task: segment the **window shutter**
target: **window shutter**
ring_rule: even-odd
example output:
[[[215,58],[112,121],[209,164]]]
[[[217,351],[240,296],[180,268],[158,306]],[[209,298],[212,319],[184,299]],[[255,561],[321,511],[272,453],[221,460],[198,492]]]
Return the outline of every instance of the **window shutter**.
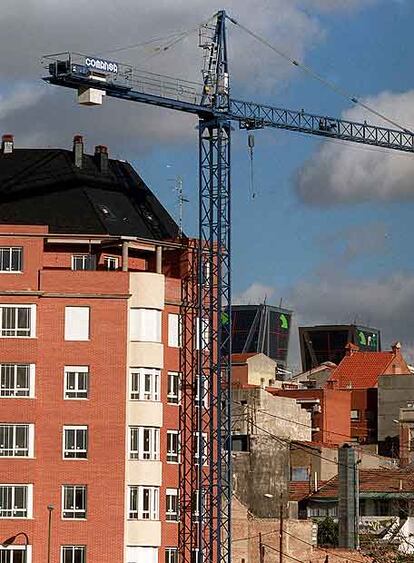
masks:
[[[130,338],[132,341],[159,342],[161,341],[161,311],[153,309],[133,308],[130,311]]]
[[[89,340],[89,318],[90,312],[89,307],[65,307],[65,340],[80,341]]]

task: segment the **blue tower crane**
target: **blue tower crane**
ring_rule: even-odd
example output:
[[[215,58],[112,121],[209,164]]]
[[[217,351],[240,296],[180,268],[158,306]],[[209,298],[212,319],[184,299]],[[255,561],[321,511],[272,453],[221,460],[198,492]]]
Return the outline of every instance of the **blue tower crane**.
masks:
[[[183,332],[183,402],[181,426],[182,451],[180,552],[183,563],[231,563],[231,553],[231,274],[231,123],[236,121],[241,129],[257,129],[269,127],[414,153],[414,134],[407,130],[392,129],[341,119],[234,99],[230,95],[226,34],[226,13],[219,10],[213,21],[202,26],[201,44],[206,53],[202,85],[135,69],[128,65],[70,52],[43,57],[48,69],[47,82],[77,90],[79,102],[88,105],[100,104],[104,95],[125,100],[149,104],[197,115],[199,119],[199,241],[189,278],[196,290],[184,291],[183,300],[184,321]],[[197,346],[194,346],[194,330],[197,334]],[[198,510],[192,510],[194,499]]]

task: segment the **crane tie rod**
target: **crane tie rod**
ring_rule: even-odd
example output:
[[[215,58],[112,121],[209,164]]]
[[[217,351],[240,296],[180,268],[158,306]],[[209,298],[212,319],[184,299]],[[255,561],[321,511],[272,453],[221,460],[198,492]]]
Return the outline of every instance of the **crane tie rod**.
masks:
[[[360,106],[380,118],[396,127],[406,133],[413,134],[410,130],[371,107],[336,84],[326,79],[310,67],[294,59],[276,47],[267,40],[251,30],[230,16],[226,16],[228,20],[254,38],[275,52],[280,56],[329,88],[354,104]]]

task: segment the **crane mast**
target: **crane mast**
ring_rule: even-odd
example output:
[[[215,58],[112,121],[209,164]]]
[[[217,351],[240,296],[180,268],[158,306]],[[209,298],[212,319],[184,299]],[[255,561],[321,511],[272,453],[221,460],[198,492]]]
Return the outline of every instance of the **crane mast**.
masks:
[[[182,403],[180,419],[181,445],[180,488],[181,498],[179,549],[182,563],[230,563],[231,559],[231,229],[231,123],[236,121],[242,129],[275,128],[414,153],[414,135],[411,131],[394,129],[260,104],[231,98],[230,91],[226,36],[226,13],[219,10],[213,24],[208,23],[200,30],[200,45],[204,50],[203,83],[199,84],[132,68],[131,66],[73,53],[63,53],[43,57],[49,74],[43,79],[50,83],[78,90],[79,102],[89,105],[101,104],[104,95],[194,114],[198,116],[199,162],[199,237],[197,243],[188,240],[188,266],[182,294]]]

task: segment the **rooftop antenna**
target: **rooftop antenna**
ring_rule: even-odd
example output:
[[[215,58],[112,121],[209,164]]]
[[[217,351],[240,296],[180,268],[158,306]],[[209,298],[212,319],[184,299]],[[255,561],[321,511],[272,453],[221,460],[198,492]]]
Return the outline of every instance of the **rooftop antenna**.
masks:
[[[178,209],[179,219],[178,217],[179,233],[179,238],[182,239],[183,229],[183,213],[184,203],[188,203],[190,201],[184,197],[183,178],[179,175],[177,175],[176,178],[171,180],[175,183],[174,189],[177,195]]]

